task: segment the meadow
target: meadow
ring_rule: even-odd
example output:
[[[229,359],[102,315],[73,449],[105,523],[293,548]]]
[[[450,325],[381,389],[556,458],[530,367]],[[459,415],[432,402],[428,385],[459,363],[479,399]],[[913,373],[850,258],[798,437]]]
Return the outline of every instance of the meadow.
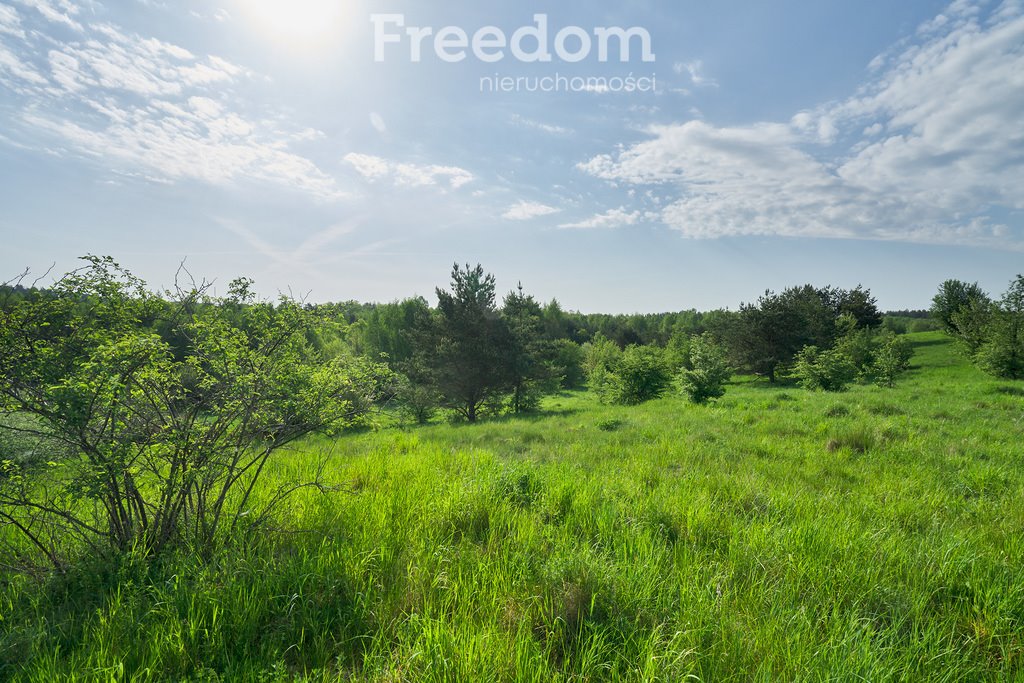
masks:
[[[126,560],[116,567],[79,567],[67,576],[38,581],[27,576],[0,576],[0,679],[15,681],[289,681],[629,681],[868,680],[945,681],[1024,680],[1024,385],[988,378],[959,356],[944,334],[915,333],[913,368],[891,389],[862,385],[834,395],[738,377],[721,400],[703,407],[673,395],[635,407],[604,406],[586,391],[550,396],[537,416],[408,428],[393,426],[340,437],[315,436],[275,455],[262,486],[309,477],[325,458],[328,488],[300,490],[274,521],[274,532],[250,535],[206,561],[183,552],[152,562]]]

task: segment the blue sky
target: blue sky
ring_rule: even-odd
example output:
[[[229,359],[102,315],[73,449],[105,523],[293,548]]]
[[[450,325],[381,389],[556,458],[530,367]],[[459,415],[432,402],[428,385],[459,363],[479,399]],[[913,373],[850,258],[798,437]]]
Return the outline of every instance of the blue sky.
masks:
[[[2,0],[0,9],[0,274],[71,268],[84,253],[110,254],[155,286],[169,284],[182,258],[193,273],[223,284],[236,275],[253,277],[264,296],[288,291],[315,300],[388,301],[445,285],[452,261],[482,263],[507,291],[521,280],[529,293],[583,311],[624,312],[735,307],[766,289],[805,283],[870,287],[884,308],[925,307],[943,278],[975,280],[997,295],[1024,266],[1024,13],[1020,1],[701,1],[432,3],[372,0]],[[405,27],[462,29],[469,37],[491,25],[507,36],[546,15],[551,62],[524,63],[506,49],[501,62],[481,62],[470,48],[461,62],[444,61],[428,37],[416,63],[406,35],[375,60],[375,14],[403,15]],[[557,53],[557,32],[574,27],[591,36],[600,26],[647,30],[654,61],[644,61],[639,40],[631,41],[629,59],[600,62],[596,46],[583,61],[568,62]],[[577,92],[486,92],[481,78],[541,78],[604,78]],[[649,92],[623,92],[609,86],[626,77],[657,79]],[[578,36],[563,43],[567,53],[581,47]]]

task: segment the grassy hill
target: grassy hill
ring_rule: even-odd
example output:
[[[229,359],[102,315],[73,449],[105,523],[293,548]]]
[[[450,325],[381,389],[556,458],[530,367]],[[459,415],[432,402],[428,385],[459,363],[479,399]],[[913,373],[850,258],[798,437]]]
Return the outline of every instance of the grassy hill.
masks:
[[[441,425],[311,440],[277,458],[263,495],[292,478],[310,479],[323,458],[328,491],[301,490],[276,522],[283,532],[255,537],[206,564],[184,554],[155,566],[127,564],[112,571],[87,570],[40,588],[24,578],[0,586],[0,677],[16,680],[352,680],[357,681],[758,680],[1021,680],[1024,662],[1024,386],[988,379],[966,364],[941,334],[916,334],[914,368],[893,390],[861,385],[841,394],[824,394],[742,379],[714,406],[693,406],[674,396],[633,408],[600,406],[588,393],[554,396],[540,416],[471,425]]]

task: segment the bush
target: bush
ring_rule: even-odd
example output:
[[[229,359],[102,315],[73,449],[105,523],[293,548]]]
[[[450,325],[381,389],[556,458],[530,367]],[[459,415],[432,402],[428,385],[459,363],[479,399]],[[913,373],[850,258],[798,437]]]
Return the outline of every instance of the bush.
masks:
[[[913,355],[913,349],[910,342],[905,337],[891,336],[881,345],[875,354],[875,360],[872,368],[875,382],[883,386],[892,387],[897,376],[908,369]]]
[[[689,355],[690,369],[683,368],[677,376],[677,382],[682,392],[686,394],[693,403],[701,404],[724,395],[725,391],[724,385],[731,376],[731,370],[724,351],[708,334],[692,339],[689,346]]]
[[[256,503],[251,496],[271,454],[312,431],[350,426],[371,409],[391,379],[387,368],[360,359],[325,359],[308,344],[307,332],[319,323],[315,313],[293,301],[239,307],[229,301],[210,298],[202,286],[179,290],[166,299],[149,292],[143,283],[109,259],[87,257],[88,265],[61,278],[49,291],[0,310],[0,424],[9,428],[12,416],[35,418],[41,438],[65,444],[65,450],[47,452],[46,473],[41,473],[16,452],[0,463],[8,474],[0,491],[0,541],[11,538],[6,532],[18,530],[54,569],[65,569],[70,556],[86,547],[105,555],[126,555],[138,550],[154,556],[172,544],[185,543],[206,554],[216,543],[259,524],[290,490],[282,488],[267,502]],[[26,568],[37,562],[10,543],[2,543],[3,554]],[[153,329],[153,321],[163,321],[165,337],[181,342],[176,348]]]
[[[554,372],[560,379],[561,389],[576,389],[582,387],[587,379],[584,370],[584,351],[579,345],[569,339],[559,339],[552,342],[552,353],[553,357],[552,364]]]
[[[598,333],[593,340],[583,346],[584,358],[583,365],[589,388],[596,393],[599,397],[603,397],[609,390],[608,385],[614,381],[614,372],[621,361],[622,351],[616,344]]]
[[[602,400],[608,403],[627,405],[635,405],[661,396],[669,385],[670,378],[662,360],[661,350],[655,347],[633,345],[627,348],[622,354],[616,366],[606,374],[597,391]]]
[[[875,331],[870,329],[851,329],[835,344],[835,351],[849,360],[855,370],[855,376],[858,381],[870,381],[873,375],[873,369],[878,349],[878,344]]]
[[[398,382],[396,396],[402,418],[420,425],[427,424],[437,412],[440,402],[440,398],[436,390],[430,385],[416,383],[407,378],[401,377]]]
[[[806,346],[797,356],[793,372],[802,387],[812,390],[820,390],[837,392],[845,389],[855,378],[857,374],[857,368],[848,356],[840,350],[836,349],[821,351],[816,346]]]

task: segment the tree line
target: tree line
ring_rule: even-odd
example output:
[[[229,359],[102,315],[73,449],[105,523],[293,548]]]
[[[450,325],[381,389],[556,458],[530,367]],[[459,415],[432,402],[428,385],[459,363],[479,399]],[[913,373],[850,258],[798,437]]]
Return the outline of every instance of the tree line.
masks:
[[[908,367],[911,352],[906,340],[887,330],[870,290],[804,286],[766,293],[736,310],[633,316],[567,314],[555,301],[542,305],[520,285],[499,298],[495,278],[479,265],[453,265],[448,286],[436,288],[436,308],[419,297],[384,305],[308,304],[285,296],[274,302],[256,300],[251,279],[237,278],[222,297],[181,270],[174,289],[158,293],[109,258],[86,257],[84,266],[42,289],[16,281],[0,288],[0,542],[7,566],[26,566],[39,557],[52,569],[66,569],[77,553],[157,555],[172,545],[207,554],[229,540],[257,531],[292,490],[321,482],[298,482],[255,500],[252,494],[271,455],[310,432],[359,428],[378,409],[396,410],[409,421],[425,423],[439,413],[473,423],[486,416],[537,410],[545,394],[586,387],[608,403],[637,404],[675,389],[695,404],[721,398],[734,372],[759,375],[769,382],[796,380],[809,389],[840,391],[854,380],[889,385]],[[984,307],[987,335],[977,348],[987,349],[1010,328],[1002,311],[1021,304],[1017,296],[1002,303],[958,306],[947,322],[967,334]]]

